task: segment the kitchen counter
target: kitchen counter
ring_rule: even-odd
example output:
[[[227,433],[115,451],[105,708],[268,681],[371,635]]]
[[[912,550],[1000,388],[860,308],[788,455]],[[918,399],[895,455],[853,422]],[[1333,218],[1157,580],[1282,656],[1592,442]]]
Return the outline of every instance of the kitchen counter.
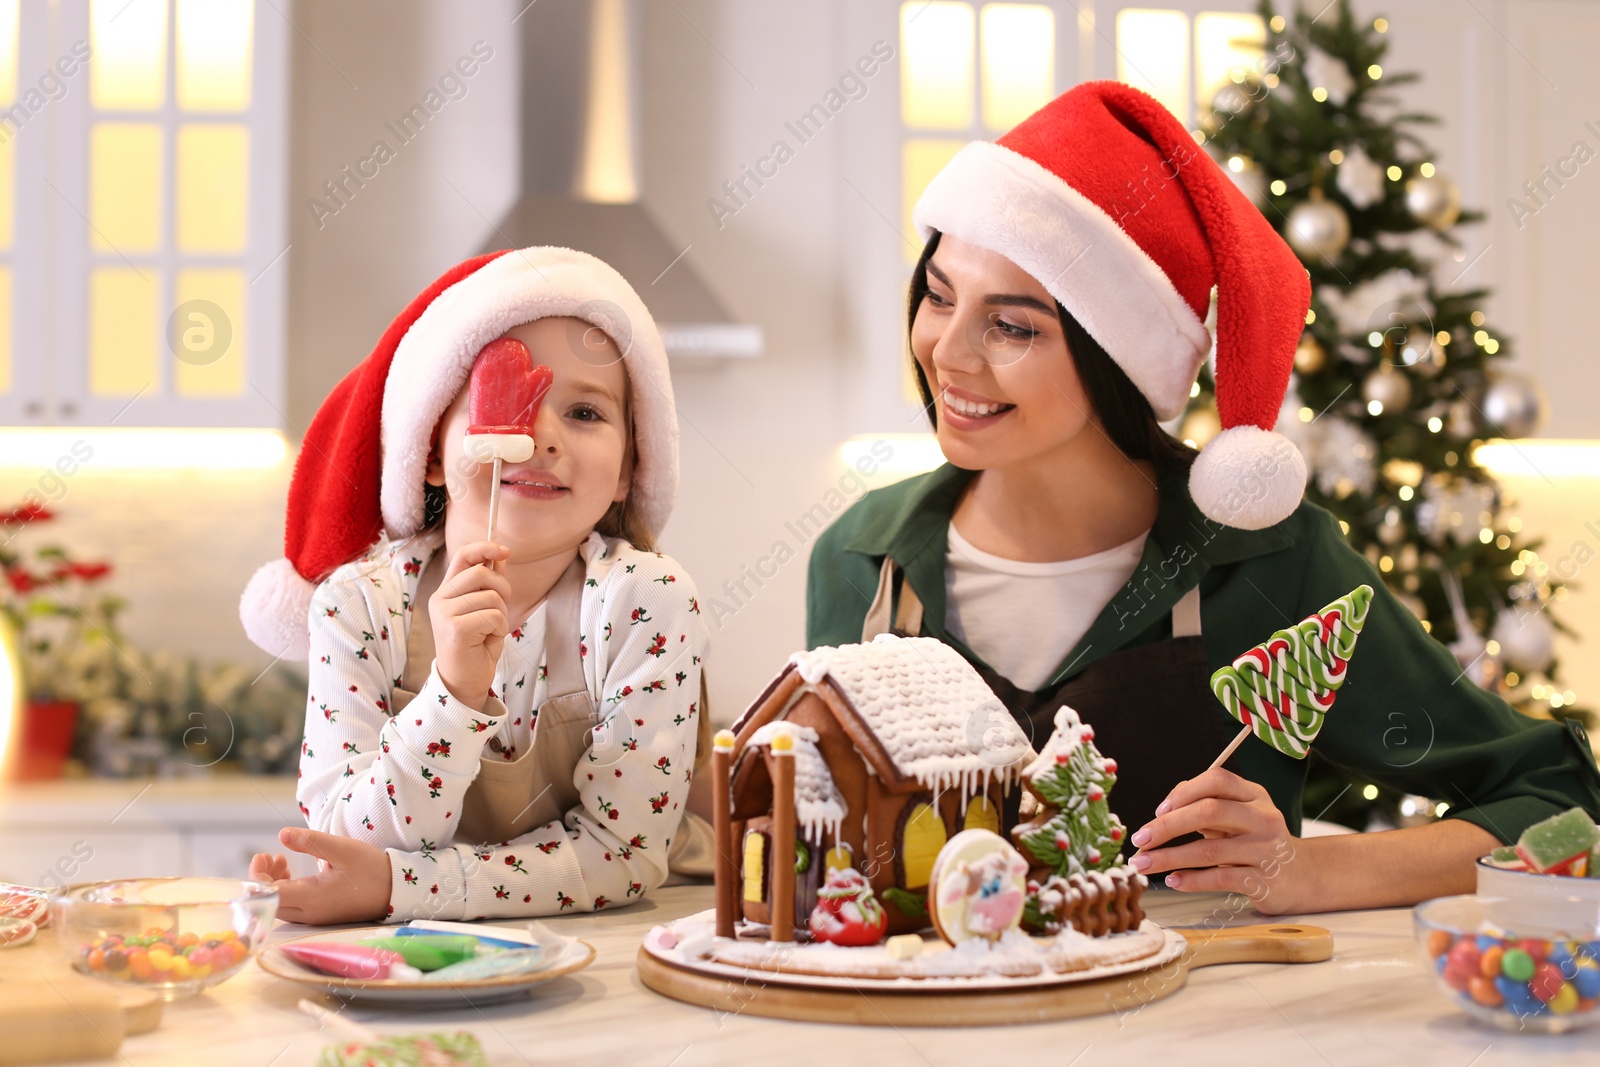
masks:
[[[527,999],[485,1007],[426,1013],[351,1007],[350,1017],[383,1032],[466,1027],[478,1036],[496,1065],[600,1063],[615,1067],[681,1067],[718,1064],[1018,1064],[1062,1067],[1151,1062],[1158,1056],[1180,1064],[1429,1065],[1594,1064],[1596,1030],[1554,1037],[1504,1032],[1476,1024],[1440,995],[1416,952],[1409,908],[1300,917],[1335,932],[1334,959],[1310,965],[1238,964],[1196,969],[1183,990],[1124,1015],[985,1029],[858,1027],[789,1022],[715,1011],[670,1000],[643,987],[633,969],[636,950],[650,926],[710,906],[710,886],[668,887],[629,909],[547,920],[561,933],[586,939],[597,948],[597,960],[584,971],[542,985]],[[172,1003],[158,1031],[126,1040],[120,1062],[136,1067],[193,1063],[269,1067],[310,1063],[329,1038],[294,1007],[303,990],[254,966],[198,998]],[[1199,924],[1214,914],[1231,926],[1265,921],[1249,910],[1231,917],[1224,897],[1152,890],[1145,898],[1152,918],[1169,925]],[[276,942],[314,931],[282,922],[272,934]]]

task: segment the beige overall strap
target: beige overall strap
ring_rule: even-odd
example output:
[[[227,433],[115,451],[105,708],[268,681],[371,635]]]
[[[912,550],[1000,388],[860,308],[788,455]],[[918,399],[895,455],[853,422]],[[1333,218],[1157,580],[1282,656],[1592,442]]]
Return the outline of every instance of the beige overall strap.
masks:
[[[407,655],[400,687],[414,694],[420,691],[431,672],[436,651],[428,608],[432,597],[440,585],[446,569],[446,553],[442,545],[430,560],[422,575],[411,603],[411,620],[406,637]]]
[[[1198,585],[1185,592],[1174,606],[1172,613],[1172,633],[1174,638],[1201,635],[1200,595]]]
[[[899,569],[892,558],[886,556],[881,567],[879,583],[873,600],[863,621],[862,642],[870,641],[879,634],[895,631],[915,636],[921,633],[923,609],[920,599],[906,581],[901,581],[899,604],[893,609],[891,622],[891,609],[894,599],[894,577]]]
[[[547,700],[581,693],[588,697],[580,650],[580,611],[586,572],[585,562],[581,555],[574,559],[550,592],[547,606],[545,627]]]

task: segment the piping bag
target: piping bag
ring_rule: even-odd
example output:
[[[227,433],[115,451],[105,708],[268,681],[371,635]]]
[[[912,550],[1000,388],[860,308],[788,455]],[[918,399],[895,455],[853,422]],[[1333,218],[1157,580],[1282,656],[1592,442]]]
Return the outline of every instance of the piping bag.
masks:
[[[471,371],[469,387],[469,428],[465,440],[465,455],[479,462],[494,462],[486,540],[493,541],[497,524],[500,486],[503,462],[524,462],[534,454],[534,428],[541,403],[553,383],[553,374],[547,366],[535,365],[527,347],[513,338],[503,337],[489,342],[479,353]]]

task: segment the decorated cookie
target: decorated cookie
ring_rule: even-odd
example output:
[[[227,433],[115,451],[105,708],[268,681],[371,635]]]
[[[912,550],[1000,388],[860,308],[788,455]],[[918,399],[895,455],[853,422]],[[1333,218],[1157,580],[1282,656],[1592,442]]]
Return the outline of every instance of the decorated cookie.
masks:
[[[818,891],[818,902],[807,922],[815,939],[846,947],[876,946],[883,938],[887,929],[887,915],[875,896],[866,878],[853,868],[844,868],[830,872],[824,885]]]
[[[993,941],[1019,926],[1023,912],[1029,863],[999,835],[988,830],[972,829],[959,832],[942,847],[935,861],[930,879],[929,910],[936,932],[952,946],[977,937]]]
[[[1584,876],[1588,871],[1590,851],[1600,845],[1600,831],[1584,810],[1576,807],[1536,823],[1524,830],[1515,847],[1517,856],[1533,871],[1550,874]]]

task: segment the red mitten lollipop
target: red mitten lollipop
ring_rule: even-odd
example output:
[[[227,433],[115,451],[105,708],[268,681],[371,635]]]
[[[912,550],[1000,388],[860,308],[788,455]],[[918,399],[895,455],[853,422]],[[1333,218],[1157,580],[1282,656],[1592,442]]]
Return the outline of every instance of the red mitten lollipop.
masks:
[[[553,381],[553,374],[547,366],[535,366],[527,346],[512,338],[500,338],[490,342],[480,352],[471,371],[469,402],[470,424],[466,441],[466,454],[479,461],[500,460],[520,462],[532,457],[534,447],[533,434],[539,408]]]
[[[480,462],[493,461],[487,540],[493,541],[497,523],[500,481],[503,461],[520,462],[530,459],[535,451],[534,430],[540,406],[553,383],[553,373],[546,365],[534,366],[530,351],[518,340],[500,337],[482,348],[474,364],[469,385],[469,428],[465,440],[465,454]]]

